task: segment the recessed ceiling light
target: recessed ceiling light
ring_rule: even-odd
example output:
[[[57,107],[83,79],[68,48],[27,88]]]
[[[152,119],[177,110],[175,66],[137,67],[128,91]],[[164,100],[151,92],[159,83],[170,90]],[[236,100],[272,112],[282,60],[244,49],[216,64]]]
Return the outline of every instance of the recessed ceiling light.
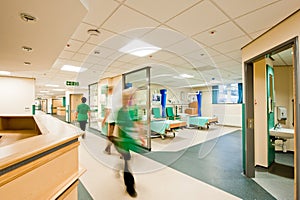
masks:
[[[193,78],[194,76],[193,75],[185,74],[180,74],[181,77],[186,78]]]
[[[82,72],[88,70],[85,68],[80,67],[69,65],[65,65],[60,69],[64,71],[78,72]]]
[[[0,71],[0,75],[10,75],[11,73],[12,72],[6,71]]]
[[[29,14],[25,13],[20,13],[20,15],[21,19],[25,21],[26,22],[34,22],[38,19],[37,18]]]
[[[59,87],[59,85],[51,84],[47,84],[44,86],[49,87]]]
[[[138,40],[134,40],[132,41],[118,50],[121,52],[126,53],[140,57],[143,57],[149,55],[158,51],[162,49],[160,48],[145,42]]]

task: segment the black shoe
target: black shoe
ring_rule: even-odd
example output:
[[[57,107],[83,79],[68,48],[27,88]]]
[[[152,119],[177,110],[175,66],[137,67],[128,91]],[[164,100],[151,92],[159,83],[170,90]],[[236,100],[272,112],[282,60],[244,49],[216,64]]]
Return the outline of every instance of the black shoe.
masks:
[[[127,188],[126,190],[128,194],[132,197],[137,197],[137,193],[134,188]]]
[[[83,133],[82,136],[83,139],[85,139],[85,137],[86,133]]]
[[[111,153],[110,151],[106,150],[103,151],[103,152],[108,155],[112,154]]]

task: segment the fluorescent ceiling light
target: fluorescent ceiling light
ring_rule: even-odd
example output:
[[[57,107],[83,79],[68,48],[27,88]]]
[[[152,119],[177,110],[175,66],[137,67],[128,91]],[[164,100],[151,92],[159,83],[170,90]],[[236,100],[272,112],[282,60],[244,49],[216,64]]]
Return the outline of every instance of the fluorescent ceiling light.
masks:
[[[50,84],[46,84],[45,86],[50,87],[59,87],[59,85]]]
[[[121,52],[126,53],[140,57],[143,57],[149,55],[158,51],[162,49],[160,48],[155,46],[148,43],[144,42],[140,40],[134,40],[132,41],[118,50]]]
[[[80,67],[69,65],[65,65],[60,69],[64,71],[78,72],[82,72],[88,69]]]
[[[58,89],[51,89],[54,91],[65,91],[65,89],[61,89],[57,88]]]
[[[186,74],[181,74],[178,76],[173,76],[173,78],[180,79],[191,78],[195,77],[194,76]]]
[[[12,72],[6,71],[0,71],[0,75],[10,75],[11,73]]]
[[[180,74],[181,77],[186,78],[193,78],[194,76],[193,75],[185,74]]]
[[[184,88],[188,87],[186,88],[195,87],[203,87],[208,85],[206,84],[196,84],[192,85],[183,86]]]
[[[45,90],[41,90],[40,93],[48,93],[50,91]]]

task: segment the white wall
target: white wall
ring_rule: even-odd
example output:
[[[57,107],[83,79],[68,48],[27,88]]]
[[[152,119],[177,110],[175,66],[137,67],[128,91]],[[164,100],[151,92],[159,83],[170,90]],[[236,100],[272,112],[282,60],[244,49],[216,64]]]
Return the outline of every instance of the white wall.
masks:
[[[242,126],[242,104],[212,104],[212,92],[211,88],[201,88],[198,90],[202,91],[202,116],[211,117],[215,116],[218,117],[219,124],[231,126],[235,126],[240,127]]]
[[[1,97],[0,110],[0,114],[26,114],[31,115],[32,113],[32,105],[34,105],[35,99],[35,79],[29,78],[14,77],[10,77],[0,76],[0,91]]]

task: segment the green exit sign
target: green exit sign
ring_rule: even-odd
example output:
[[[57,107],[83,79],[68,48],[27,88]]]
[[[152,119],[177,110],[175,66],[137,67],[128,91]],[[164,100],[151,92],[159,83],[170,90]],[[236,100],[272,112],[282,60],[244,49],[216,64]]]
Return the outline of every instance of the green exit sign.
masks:
[[[71,81],[66,81],[66,86],[79,86],[79,82]]]

